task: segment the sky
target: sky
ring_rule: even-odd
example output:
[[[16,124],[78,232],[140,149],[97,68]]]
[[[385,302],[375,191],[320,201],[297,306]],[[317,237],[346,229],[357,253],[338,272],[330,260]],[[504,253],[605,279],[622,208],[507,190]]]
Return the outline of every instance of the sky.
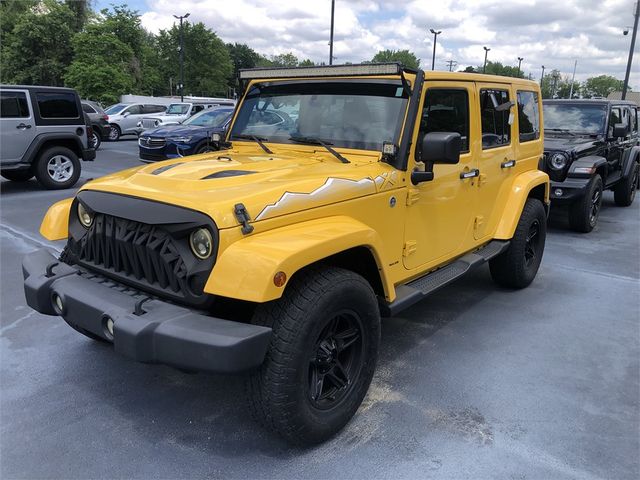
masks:
[[[380,49],[409,49],[419,57],[423,68],[430,70],[434,37],[429,31],[430,27],[442,31],[436,43],[436,69],[447,69],[446,61],[455,60],[460,70],[468,65],[479,66],[484,62],[484,46],[490,48],[488,59],[517,67],[517,57],[523,57],[522,70],[539,80],[543,64],[547,73],[556,68],[564,75],[571,76],[577,59],[576,80],[583,81],[589,77],[605,74],[624,80],[632,32],[625,36],[622,31],[627,27],[632,31],[634,0],[437,0],[335,0],[334,63],[357,62],[371,59]],[[202,22],[214,31],[225,42],[245,43],[258,52],[267,56],[291,52],[301,59],[328,62],[331,7],[331,0],[128,0],[129,7],[140,11],[143,27],[153,32],[168,28],[176,21],[172,16],[190,13],[189,21]],[[634,91],[640,91],[640,38],[637,38],[630,83]],[[100,9],[126,0],[96,0],[94,5]]]

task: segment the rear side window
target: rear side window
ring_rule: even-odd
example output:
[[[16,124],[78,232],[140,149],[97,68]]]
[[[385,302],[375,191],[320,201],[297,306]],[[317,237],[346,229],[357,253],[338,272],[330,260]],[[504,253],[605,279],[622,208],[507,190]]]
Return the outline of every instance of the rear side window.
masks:
[[[519,140],[521,143],[538,139],[540,136],[540,117],[538,100],[538,96],[536,92],[526,91],[518,91],[517,94],[519,127]]]
[[[132,105],[122,112],[122,114],[128,113],[132,115],[136,115],[141,114],[143,113],[141,105]]]
[[[0,118],[29,118],[29,113],[28,106],[25,92],[20,92],[2,91],[0,94]]]
[[[506,104],[509,100],[509,91],[493,89],[483,89],[480,93],[481,119],[482,121],[482,145],[483,149],[487,149],[494,148],[510,144],[511,138],[511,125],[509,124],[510,108],[500,109],[500,105]]]
[[[36,99],[41,118],[77,118],[80,116],[77,108],[76,97],[73,93],[59,92],[53,93],[36,93]]]
[[[96,113],[96,112],[90,105],[86,104],[83,103],[82,106],[83,112],[90,114]]]
[[[465,152],[469,151],[469,105],[468,94],[465,89],[442,89],[434,88],[427,91],[425,99],[420,127],[420,132],[424,134],[434,132],[452,132],[459,133],[461,137],[461,151]]]

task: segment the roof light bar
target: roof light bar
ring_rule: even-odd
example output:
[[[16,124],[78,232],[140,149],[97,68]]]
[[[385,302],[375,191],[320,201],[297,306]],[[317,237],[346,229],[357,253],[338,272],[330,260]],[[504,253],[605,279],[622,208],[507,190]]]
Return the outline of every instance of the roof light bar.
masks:
[[[239,77],[242,80],[276,78],[307,77],[330,76],[356,76],[379,75],[400,75],[403,70],[402,64],[397,63],[382,63],[378,64],[337,65],[327,66],[319,66],[288,68],[264,68],[240,70]]]

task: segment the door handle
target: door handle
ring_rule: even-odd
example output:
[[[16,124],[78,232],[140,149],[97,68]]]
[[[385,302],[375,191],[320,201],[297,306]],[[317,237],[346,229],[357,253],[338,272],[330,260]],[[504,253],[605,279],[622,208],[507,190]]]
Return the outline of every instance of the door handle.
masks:
[[[478,169],[474,169],[469,171],[460,173],[460,179],[466,179],[470,178],[477,177],[480,175],[480,171]]]
[[[507,160],[501,163],[501,168],[505,169],[514,167],[516,163],[516,160]]]
[[[31,125],[23,124],[25,123],[21,123],[16,126],[17,129],[25,130],[26,129],[30,129],[31,127]]]

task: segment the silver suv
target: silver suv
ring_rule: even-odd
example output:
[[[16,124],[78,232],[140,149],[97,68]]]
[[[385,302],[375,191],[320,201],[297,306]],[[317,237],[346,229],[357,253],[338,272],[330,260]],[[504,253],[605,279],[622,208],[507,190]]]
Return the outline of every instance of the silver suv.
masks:
[[[131,104],[120,103],[111,106],[104,111],[109,117],[109,122],[111,129],[109,133],[109,141],[118,141],[121,135],[138,134],[138,129],[137,124],[141,121],[143,117],[152,114],[157,114],[165,111],[168,106],[157,104],[149,104],[135,103]]]
[[[8,180],[20,182],[29,180],[35,176],[39,183],[49,189],[58,189],[69,188],[77,182],[81,172],[80,159],[91,162],[95,157],[95,150],[89,146],[89,139],[92,135],[91,127],[87,125],[78,93],[74,89],[53,87],[0,85],[0,174]]]

